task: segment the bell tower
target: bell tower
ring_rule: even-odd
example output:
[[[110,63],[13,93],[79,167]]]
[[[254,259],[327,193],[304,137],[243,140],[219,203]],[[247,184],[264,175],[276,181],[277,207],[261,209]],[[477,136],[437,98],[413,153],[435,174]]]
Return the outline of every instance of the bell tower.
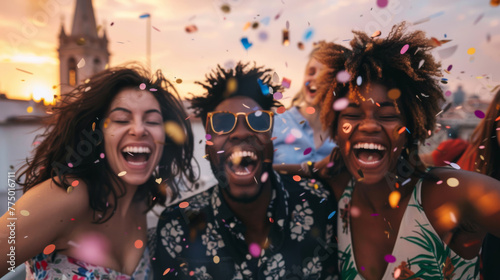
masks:
[[[77,0],[76,3],[72,26],[71,33],[67,35],[62,23],[59,38],[59,46],[58,50],[60,65],[60,95],[67,93],[94,74],[104,69],[109,62],[108,40],[105,29],[98,30],[93,9],[92,0]]]

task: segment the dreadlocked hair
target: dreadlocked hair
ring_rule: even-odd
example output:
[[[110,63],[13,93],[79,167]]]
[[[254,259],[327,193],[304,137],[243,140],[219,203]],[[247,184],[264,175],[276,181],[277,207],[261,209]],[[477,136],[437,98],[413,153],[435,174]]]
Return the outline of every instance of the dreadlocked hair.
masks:
[[[351,49],[331,42],[323,45],[317,54],[318,60],[329,68],[319,79],[318,96],[314,102],[322,104],[320,117],[324,128],[332,127],[331,134],[333,140],[337,130],[337,118],[340,112],[332,110],[333,103],[341,98],[346,97],[358,103],[362,101],[357,83],[357,77],[361,77],[362,83],[368,86],[372,83],[382,84],[389,89],[398,89],[401,93],[396,105],[405,118],[406,126],[412,134],[408,134],[408,143],[422,142],[431,135],[427,132],[433,130],[436,122],[436,115],[440,110],[439,102],[444,101],[443,93],[434,77],[441,76],[439,63],[435,61],[430,52],[433,46],[423,31],[417,31],[405,33],[407,24],[403,22],[393,27],[386,39],[372,38],[362,31],[353,31],[355,37],[350,42]],[[350,76],[349,80],[344,83],[337,81],[336,76],[341,71],[346,71]],[[410,47],[403,55],[401,51],[406,44]]]
[[[206,92],[205,96],[199,96],[188,99],[191,103],[190,109],[194,109],[195,117],[200,117],[204,123],[206,123],[207,113],[213,111],[223,100],[237,96],[245,96],[254,99],[263,110],[269,110],[273,107],[278,107],[282,104],[275,100],[271,94],[282,90],[281,86],[272,83],[272,69],[267,69],[262,66],[256,67],[255,61],[251,67],[249,62],[243,64],[240,60],[237,64],[234,69],[225,69],[219,65],[210,73],[205,76],[206,80],[203,82],[195,82],[203,87]],[[263,94],[263,88],[269,88],[269,94]]]

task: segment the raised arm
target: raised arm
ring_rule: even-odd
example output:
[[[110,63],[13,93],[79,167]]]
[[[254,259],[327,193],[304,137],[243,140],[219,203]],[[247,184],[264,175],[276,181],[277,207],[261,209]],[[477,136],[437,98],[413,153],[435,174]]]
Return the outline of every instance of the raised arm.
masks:
[[[0,277],[7,273],[18,265],[42,252],[47,245],[56,243],[57,239],[67,234],[78,221],[92,216],[88,215],[90,210],[88,199],[87,189],[82,181],[71,193],[55,185],[50,179],[30,189],[21,198],[9,207],[8,211],[0,218]],[[13,259],[13,263],[8,263]]]

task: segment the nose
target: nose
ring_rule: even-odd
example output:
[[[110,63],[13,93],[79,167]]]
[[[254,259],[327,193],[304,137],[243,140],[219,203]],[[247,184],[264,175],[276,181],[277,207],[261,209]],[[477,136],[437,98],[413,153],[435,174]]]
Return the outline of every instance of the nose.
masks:
[[[237,121],[236,125],[234,129],[230,134],[230,139],[245,139],[245,138],[253,136],[255,132],[249,127],[246,121],[245,116],[241,115],[237,117]]]
[[[375,133],[381,131],[381,126],[379,122],[373,118],[371,117],[367,117],[360,123],[359,127],[359,131],[361,131],[369,133]]]
[[[146,127],[145,127],[142,121],[136,121],[132,123],[129,132],[129,134],[141,137],[147,134]]]

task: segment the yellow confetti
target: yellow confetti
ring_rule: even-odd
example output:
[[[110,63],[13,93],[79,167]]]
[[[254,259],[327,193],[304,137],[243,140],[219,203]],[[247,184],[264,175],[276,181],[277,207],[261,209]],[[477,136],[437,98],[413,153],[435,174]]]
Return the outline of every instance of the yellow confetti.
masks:
[[[121,177],[127,174],[127,172],[126,171],[122,171],[118,173],[118,176]]]
[[[388,97],[391,99],[395,100],[399,98],[401,94],[401,91],[399,89],[395,88],[388,91]]]
[[[185,141],[186,140],[186,136],[184,131],[180,126],[180,125],[173,121],[166,121],[164,125],[165,131],[167,135],[172,141],[178,145],[182,145]]]
[[[228,96],[235,92],[237,90],[238,86],[237,80],[235,78],[231,77],[232,78],[229,78],[226,85],[226,89],[225,96]]]
[[[399,191],[392,191],[389,196],[389,203],[392,208],[396,208],[397,207],[401,197],[401,195]]]
[[[456,187],[460,184],[459,183],[458,179],[451,177],[453,178],[448,178],[447,180],[447,184],[451,187]]]
[[[92,127],[92,131],[95,131],[95,126],[96,126],[95,122],[93,122]]]
[[[73,186],[69,186],[67,189],[67,193],[70,194],[74,189],[74,187]]]
[[[34,107],[31,106],[27,107],[27,111],[28,113],[32,113],[33,112],[33,108]]]
[[[30,214],[28,210],[21,210],[20,213],[22,216],[29,216],[29,214]]]
[[[476,49],[472,47],[473,48],[469,48],[467,51],[467,54],[472,55],[476,52]]]
[[[220,258],[218,256],[214,256],[213,258],[213,262],[216,264],[218,264],[220,262]]]
[[[155,178],[155,182],[158,184],[161,184],[162,180],[162,178],[158,178],[156,180]]]
[[[107,128],[110,122],[110,119],[108,118],[106,118],[103,125],[104,128]]]
[[[244,25],[243,30],[244,31],[245,31],[252,25],[250,24],[252,23],[248,22]]]

